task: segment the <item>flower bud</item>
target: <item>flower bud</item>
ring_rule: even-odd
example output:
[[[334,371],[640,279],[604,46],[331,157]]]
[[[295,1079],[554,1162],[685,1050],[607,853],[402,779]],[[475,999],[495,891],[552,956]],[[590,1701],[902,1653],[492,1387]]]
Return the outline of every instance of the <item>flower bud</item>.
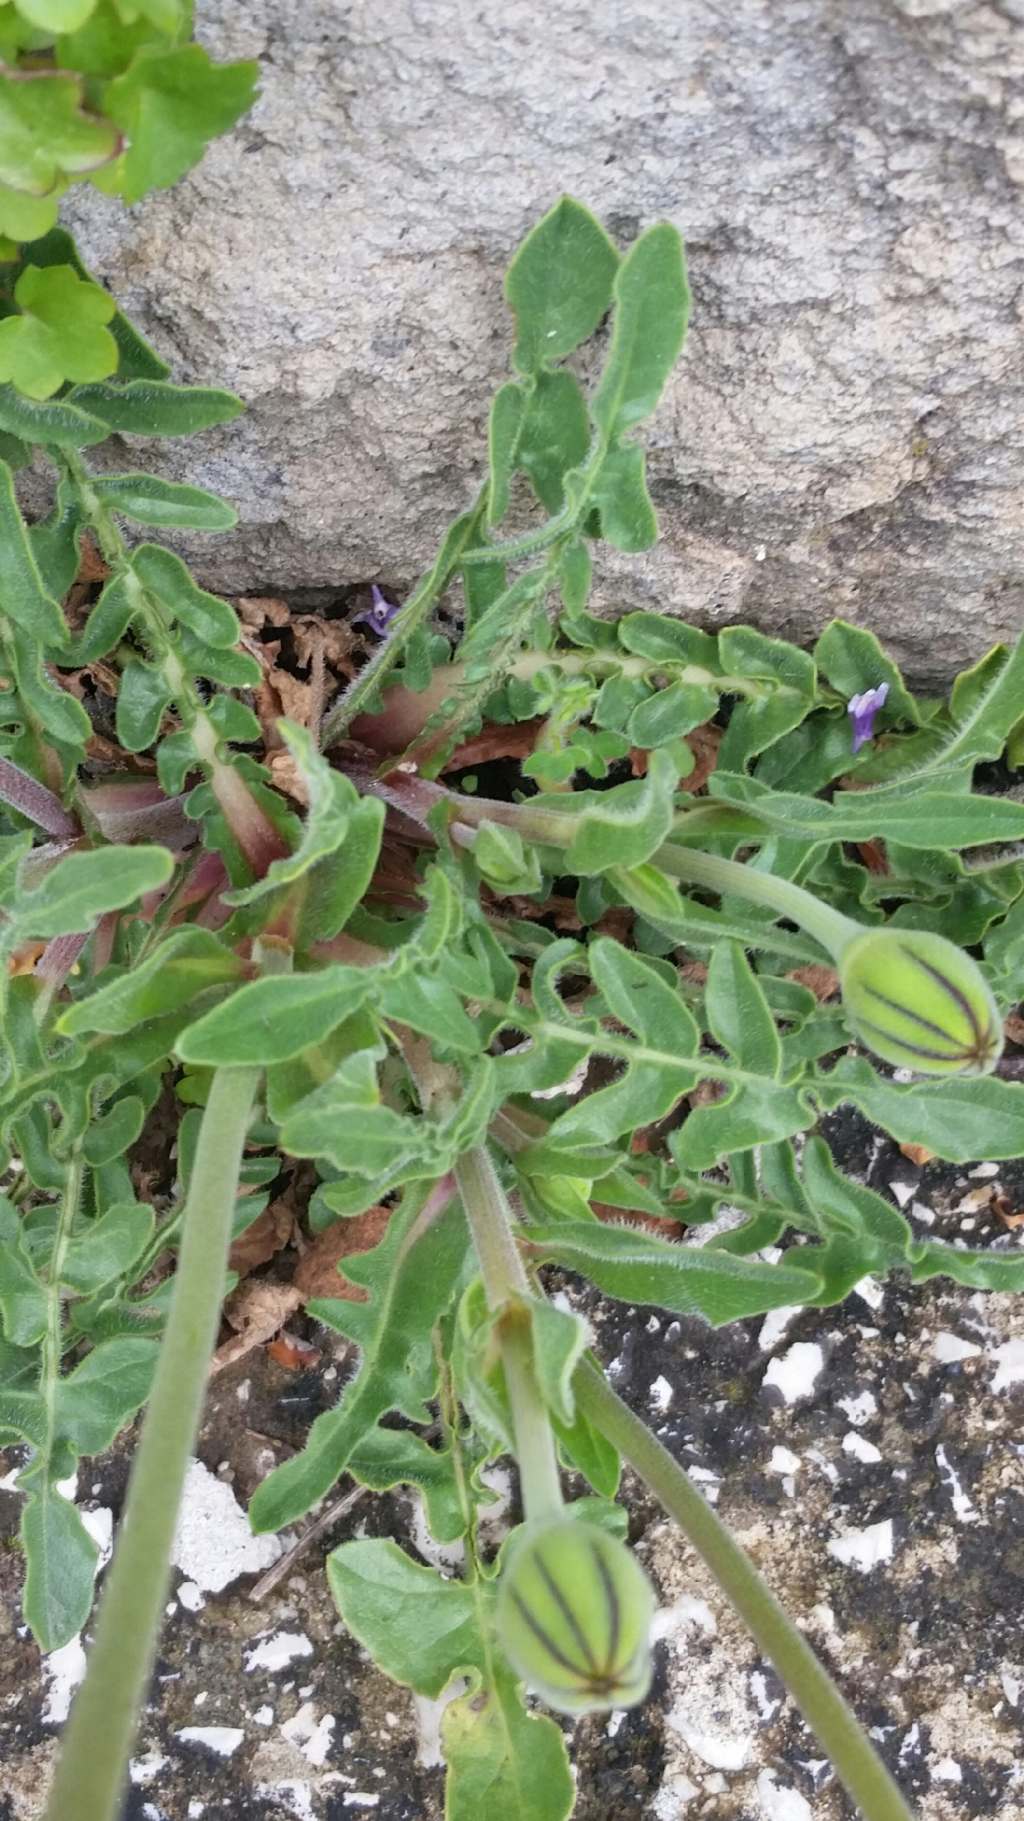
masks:
[[[992,1069],[1002,1050],[1002,1026],[994,998],[976,962],[946,938],[927,932],[891,927],[867,932],[851,941],[840,960],[840,982],[844,1007],[860,1040],[886,1061],[928,1075],[983,1074]]]
[[[498,1633],[512,1665],[532,1690],[561,1712],[576,1713],[634,1705],[644,1698],[652,1673],[648,1637],[655,1599],[649,1581],[625,1544],[594,1525],[566,1515],[528,1526],[514,1546],[499,1586]]]

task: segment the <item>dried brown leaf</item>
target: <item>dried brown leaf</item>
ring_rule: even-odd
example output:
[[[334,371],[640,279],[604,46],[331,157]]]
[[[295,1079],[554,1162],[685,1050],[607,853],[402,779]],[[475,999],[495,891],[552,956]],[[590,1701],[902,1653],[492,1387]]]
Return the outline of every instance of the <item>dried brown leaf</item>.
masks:
[[[456,748],[441,770],[445,773],[498,759],[519,759],[529,756],[535,749],[537,735],[544,725],[543,718],[536,718],[525,722],[506,725],[489,723],[476,734]]]
[[[839,977],[837,971],[825,964],[812,963],[795,968],[786,974],[787,978],[808,988],[819,1002],[825,1002],[835,997],[839,991]]]
[[[297,1267],[294,1276],[294,1285],[302,1300],[326,1298],[360,1301],[367,1299],[365,1291],[345,1278],[338,1268],[341,1260],[351,1254],[372,1250],[383,1239],[392,1210],[377,1205],[356,1218],[341,1220],[317,1235]]]
[[[922,1167],[933,1160],[936,1154],[925,1146],[913,1143],[899,1145],[900,1153],[914,1164]]]
[[[233,598],[232,603],[244,626],[259,633],[267,623],[277,629],[289,624],[290,611],[286,603],[275,597],[243,596]]]
[[[294,1286],[258,1279],[250,1279],[233,1293],[224,1306],[224,1317],[237,1332],[214,1353],[210,1368],[211,1376],[242,1358],[256,1347],[271,1339],[291,1316],[302,1306],[302,1293]]]
[[[320,1360],[321,1354],[319,1349],[284,1329],[277,1337],[269,1342],[266,1349],[269,1356],[285,1370],[296,1371],[308,1369]]]
[[[286,1194],[274,1200],[232,1244],[229,1254],[229,1268],[242,1279],[272,1258],[290,1240],[295,1224],[295,1215],[291,1194]]]

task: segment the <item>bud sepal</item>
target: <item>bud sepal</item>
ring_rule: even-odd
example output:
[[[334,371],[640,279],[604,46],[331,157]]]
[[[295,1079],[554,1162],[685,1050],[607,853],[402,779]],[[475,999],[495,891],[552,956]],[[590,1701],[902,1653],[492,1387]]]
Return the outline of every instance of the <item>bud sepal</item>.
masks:
[[[886,1061],[928,1076],[989,1073],[1002,1050],[1002,1025],[995,999],[976,961],[951,942],[935,933],[892,927],[864,932],[846,945],[840,959],[840,985],[846,1014],[860,1041]]]
[[[497,1614],[499,1638],[513,1667],[531,1689],[558,1711],[574,1714],[634,1706],[645,1698],[651,1679],[649,1634],[655,1602],[652,1586],[627,1546],[605,1530],[566,1514],[526,1525],[512,1544],[499,1584]]]

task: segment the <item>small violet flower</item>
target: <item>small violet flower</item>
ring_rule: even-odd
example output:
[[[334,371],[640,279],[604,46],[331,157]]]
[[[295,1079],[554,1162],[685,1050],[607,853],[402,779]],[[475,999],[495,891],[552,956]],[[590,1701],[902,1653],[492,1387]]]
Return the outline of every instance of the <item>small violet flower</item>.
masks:
[[[883,683],[851,698],[848,703],[848,711],[852,725],[852,749],[855,754],[872,739],[875,717],[885,703],[889,692],[889,684]]]
[[[355,625],[364,624],[376,635],[382,638],[386,637],[393,619],[399,611],[399,606],[387,601],[377,585],[371,586],[372,607],[354,616],[351,623]]]

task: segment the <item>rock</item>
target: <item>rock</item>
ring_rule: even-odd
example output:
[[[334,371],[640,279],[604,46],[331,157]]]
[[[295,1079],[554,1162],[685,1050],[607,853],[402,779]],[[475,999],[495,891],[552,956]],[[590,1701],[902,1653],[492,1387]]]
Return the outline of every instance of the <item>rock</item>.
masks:
[[[686,234],[696,303],[688,353],[649,435],[663,542],[649,557],[602,561],[596,596],[604,607],[658,606],[716,626],[741,620],[808,642],[833,612],[876,628],[917,678],[943,676],[1019,628],[1024,602],[1020,427],[1024,137],[1009,96],[1024,68],[1020,6],[932,0],[743,0],[725,13],[713,0],[613,0],[601,7],[513,0],[496,10],[457,0],[376,7],[323,0],[204,0],[198,34],[215,53],[260,57],[264,92],[253,114],[177,189],[131,210],[76,188],[66,214],[95,270],[186,378],[235,387],[251,406],[246,419],[189,444],[142,452],[159,471],[213,485],[239,504],[237,532],[190,546],[204,581],[227,590],[332,588],[375,578],[406,586],[427,564],[447,521],[470,500],[483,466],[487,409],[510,345],[501,273],[523,233],[564,189],[589,202],[624,244],[653,219],[669,216]]]

